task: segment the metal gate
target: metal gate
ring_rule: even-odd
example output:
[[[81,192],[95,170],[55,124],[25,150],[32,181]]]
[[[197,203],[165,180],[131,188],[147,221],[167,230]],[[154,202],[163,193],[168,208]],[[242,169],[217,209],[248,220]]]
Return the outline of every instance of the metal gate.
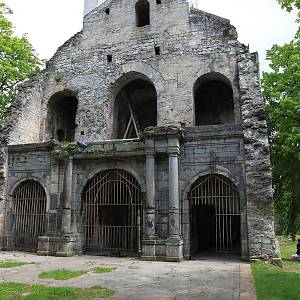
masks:
[[[224,176],[220,175],[208,175],[200,178],[194,183],[188,196],[189,204],[191,209],[196,206],[207,206],[214,207],[215,215],[215,242],[216,252],[233,252],[240,244],[240,200],[238,191],[233,182]],[[204,228],[199,228],[199,230],[207,230]]]
[[[46,195],[43,187],[37,182],[33,180],[27,180],[20,184],[16,189],[13,195],[13,235],[14,249],[22,251],[35,252],[37,249],[38,237],[43,235],[45,232],[46,208],[47,201],[46,200]]]
[[[83,194],[83,206],[82,210],[83,216],[83,225],[86,243],[85,250],[95,252],[100,255],[133,255],[141,251],[141,239],[142,235],[141,228],[143,212],[143,200],[141,189],[136,179],[126,171],[114,169],[101,172],[94,177],[88,182]]]

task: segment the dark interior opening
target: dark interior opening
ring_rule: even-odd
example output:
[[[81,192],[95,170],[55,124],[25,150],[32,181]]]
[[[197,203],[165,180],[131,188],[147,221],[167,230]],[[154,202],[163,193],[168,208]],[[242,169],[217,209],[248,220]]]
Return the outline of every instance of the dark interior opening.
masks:
[[[78,105],[78,101],[76,97],[69,93],[62,92],[54,95],[51,98],[48,105],[48,127],[50,131],[50,139],[56,139],[61,142],[69,142],[74,141],[75,137],[75,130],[77,126],[75,122],[76,122],[76,114]]]
[[[233,92],[231,87],[226,83],[220,80],[206,80],[200,81],[197,85],[195,91],[194,97],[195,105],[195,125],[198,126],[208,125],[231,124],[235,121],[234,115],[234,111]]]
[[[239,253],[240,253],[241,249],[241,224],[240,216],[238,216],[236,215],[231,217],[231,229],[232,247],[232,252]]]
[[[153,84],[143,79],[137,79],[132,81],[120,90],[116,97],[115,103],[116,115],[116,123],[115,134],[117,139],[121,139],[138,138],[139,133],[143,132],[145,128],[157,125],[157,95],[156,90]]]
[[[105,12],[108,16],[110,13],[110,8],[106,8],[105,11]]]
[[[129,211],[129,207],[120,205],[121,206],[115,205],[102,205],[104,206],[99,205],[98,207],[99,215],[99,224],[97,225],[110,226],[126,226],[131,223],[128,222]]]
[[[215,209],[214,205],[193,205],[191,212],[191,254],[193,255],[198,254],[202,252],[216,252],[216,234]]]
[[[139,0],[136,4],[135,8],[136,12],[136,26],[138,27],[142,27],[150,24],[150,6],[149,1],[145,0]]]

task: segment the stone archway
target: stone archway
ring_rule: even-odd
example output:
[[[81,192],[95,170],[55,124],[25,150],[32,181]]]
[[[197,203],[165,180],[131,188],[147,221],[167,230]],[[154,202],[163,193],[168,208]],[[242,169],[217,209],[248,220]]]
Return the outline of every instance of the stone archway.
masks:
[[[38,243],[38,237],[44,234],[46,227],[46,219],[47,199],[45,191],[41,184],[34,180],[25,180],[16,187],[13,193],[13,211],[12,215],[13,219],[13,245],[16,250],[32,252],[36,252]]]
[[[105,170],[97,174],[91,179],[87,183],[82,195],[82,208],[81,212],[82,216],[85,241],[85,251],[101,255],[137,255],[141,250],[142,227],[143,221],[143,195],[140,186],[135,177],[126,171],[118,169],[112,169],[110,170]]]
[[[188,195],[190,211],[190,232],[191,254],[195,255],[202,252],[209,253],[222,252],[241,253],[241,223],[240,200],[239,193],[234,183],[225,176],[216,174],[209,174],[201,177],[194,182]]]

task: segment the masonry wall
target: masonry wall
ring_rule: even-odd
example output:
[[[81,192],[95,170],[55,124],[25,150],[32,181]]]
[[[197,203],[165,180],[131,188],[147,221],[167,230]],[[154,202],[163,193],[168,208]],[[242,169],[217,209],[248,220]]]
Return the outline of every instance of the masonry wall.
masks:
[[[272,179],[267,131],[267,127],[264,107],[265,105],[261,95],[257,54],[252,55],[242,55],[239,64],[239,77],[241,93],[242,114],[245,151],[245,175],[247,199],[247,209],[249,237],[249,251],[251,258],[259,257],[280,256],[279,249],[274,231]]]

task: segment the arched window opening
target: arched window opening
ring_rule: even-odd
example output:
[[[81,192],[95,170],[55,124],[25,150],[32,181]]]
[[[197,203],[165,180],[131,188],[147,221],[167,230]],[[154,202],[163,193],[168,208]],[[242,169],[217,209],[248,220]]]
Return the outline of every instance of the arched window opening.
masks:
[[[17,186],[13,194],[13,235],[14,247],[16,250],[33,252],[37,251],[38,237],[45,234],[46,210],[47,201],[46,200],[46,194],[44,188],[37,182],[33,180],[26,180]]]
[[[136,26],[138,27],[142,27],[150,24],[150,6],[149,1],[145,0],[139,0],[136,4],[135,8],[136,12]]]
[[[115,100],[115,125],[116,123],[115,132],[115,137],[118,139],[124,139],[137,138],[144,129],[148,127],[157,125],[157,94],[154,85],[149,81],[142,79],[135,79],[121,89],[118,93]]]
[[[235,122],[234,108],[233,95],[233,91],[227,79],[223,78],[219,75],[210,74],[199,78],[195,85],[194,91],[195,123],[196,126],[210,125],[231,124]]]
[[[78,100],[74,94],[70,92],[60,92],[55,94],[50,98],[48,106],[48,128],[51,139],[55,139],[61,142],[69,142],[74,141],[75,137],[75,130],[77,126],[75,123],[78,104]]]
[[[100,255],[133,255],[139,253],[141,250],[142,226],[143,222],[143,197],[140,185],[132,175],[124,170],[113,169],[103,171],[94,176],[87,184],[82,195],[82,208],[83,226],[85,237],[85,250],[88,252],[95,252]]]
[[[200,253],[229,252],[240,253],[241,240],[240,200],[239,193],[234,183],[225,176],[213,174],[200,177],[193,185],[188,195],[188,199],[190,208],[190,227],[191,249],[192,256]]]

